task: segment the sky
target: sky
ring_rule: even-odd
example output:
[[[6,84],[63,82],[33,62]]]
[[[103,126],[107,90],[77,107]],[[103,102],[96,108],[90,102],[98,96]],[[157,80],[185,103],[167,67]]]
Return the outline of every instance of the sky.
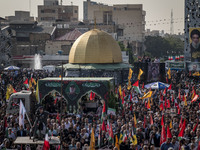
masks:
[[[93,0],[93,1],[102,3],[110,5],[117,4],[143,4],[143,10],[146,11],[146,18],[145,16],[146,25],[145,29],[158,30],[163,30],[167,33],[170,33],[170,25],[171,11],[173,8],[174,28],[174,33],[183,33],[184,25],[184,0]],[[32,16],[37,17],[37,5],[41,5],[43,4],[43,0],[0,0],[0,17],[2,17],[14,15],[15,10],[19,10],[28,11],[31,5],[31,14]],[[79,20],[83,20],[83,1],[85,0],[63,0],[63,5],[71,5],[71,2],[73,2],[73,5],[78,5],[79,7]]]

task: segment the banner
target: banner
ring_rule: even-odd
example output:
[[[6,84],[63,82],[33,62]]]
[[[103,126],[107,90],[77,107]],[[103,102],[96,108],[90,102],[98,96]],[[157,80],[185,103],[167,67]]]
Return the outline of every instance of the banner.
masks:
[[[185,68],[185,63],[183,62],[168,62],[168,67],[172,70],[184,70]]]
[[[194,62],[188,62],[187,65],[187,70],[192,71],[200,71],[200,63]]]
[[[160,77],[160,63],[148,63],[148,76],[147,81],[150,82],[155,81],[159,81]]]
[[[191,61],[194,62],[200,62],[200,28],[196,28],[192,27],[193,28],[189,28],[189,35],[190,45],[190,49]]]

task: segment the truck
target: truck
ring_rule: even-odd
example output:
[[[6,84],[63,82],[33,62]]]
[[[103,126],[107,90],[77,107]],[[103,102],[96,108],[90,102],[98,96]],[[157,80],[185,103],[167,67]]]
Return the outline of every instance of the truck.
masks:
[[[25,107],[27,114],[30,110],[30,99],[31,91],[22,90],[22,91],[14,93],[11,95],[7,104],[6,114],[17,114],[19,111],[20,100],[21,100]]]

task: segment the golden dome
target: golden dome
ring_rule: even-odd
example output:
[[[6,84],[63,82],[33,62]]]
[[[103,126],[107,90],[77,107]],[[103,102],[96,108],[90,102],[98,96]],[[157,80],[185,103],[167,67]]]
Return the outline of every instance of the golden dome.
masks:
[[[122,61],[122,57],[120,48],[118,44],[112,37],[112,36],[105,32],[97,29],[93,29],[85,33],[78,38],[74,43],[70,51],[69,58],[69,63],[89,64],[90,63],[121,63]]]

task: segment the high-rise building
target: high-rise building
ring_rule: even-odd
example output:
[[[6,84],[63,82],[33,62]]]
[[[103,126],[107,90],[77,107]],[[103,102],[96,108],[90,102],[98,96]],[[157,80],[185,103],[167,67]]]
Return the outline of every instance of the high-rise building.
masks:
[[[78,6],[70,5],[59,5],[58,0],[44,0],[44,5],[39,5],[38,8],[38,22],[53,22],[60,21],[69,22],[78,21]]]
[[[83,2],[84,8],[83,7],[84,13],[84,22],[93,23],[96,21],[97,24],[105,24],[103,25],[113,24],[118,25],[117,33],[119,42],[120,41],[137,42],[142,42],[144,41],[145,31],[145,17],[146,13],[143,9],[143,5],[141,4],[130,4],[116,5],[110,6],[100,3],[95,2],[88,0]]]

